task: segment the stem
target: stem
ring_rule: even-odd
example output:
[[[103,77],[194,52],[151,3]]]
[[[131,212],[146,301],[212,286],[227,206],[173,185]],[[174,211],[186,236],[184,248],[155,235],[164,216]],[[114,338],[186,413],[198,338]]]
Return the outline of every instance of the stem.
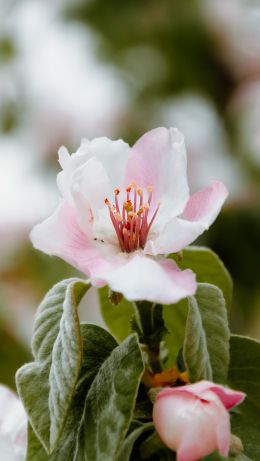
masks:
[[[151,303],[144,301],[133,303],[135,314],[135,330],[138,334],[140,342],[144,346],[143,349],[147,354],[149,367],[153,373],[160,373],[162,370],[162,365],[160,357],[160,344],[164,335],[167,331],[165,327],[162,315],[162,305]]]

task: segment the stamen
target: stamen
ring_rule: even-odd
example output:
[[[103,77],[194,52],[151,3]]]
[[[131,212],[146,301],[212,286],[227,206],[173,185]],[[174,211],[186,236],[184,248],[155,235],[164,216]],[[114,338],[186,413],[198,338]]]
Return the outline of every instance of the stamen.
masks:
[[[149,224],[147,230],[146,237],[146,239],[151,228],[157,214],[159,210],[161,204],[158,200],[157,205],[157,206],[155,210],[151,220]]]
[[[152,186],[147,187],[146,191],[144,191],[133,181],[126,189],[126,199],[120,209],[118,200],[118,196],[121,190],[117,188],[114,190],[115,204],[111,204],[108,198],[105,199],[105,204],[108,206],[111,220],[117,236],[121,250],[128,253],[136,250],[139,248],[144,248],[148,237],[149,232],[155,219],[161,203],[158,203],[149,223],[149,216],[153,190]],[[137,198],[139,195],[139,204]],[[144,198],[146,201],[144,204]]]
[[[147,188],[147,192],[149,193],[148,201],[149,205],[151,204],[153,189],[153,187],[152,186],[148,186]]]
[[[127,195],[127,201],[129,201],[130,197],[130,193],[132,188],[130,184],[126,189]]]
[[[116,208],[117,212],[120,212],[118,200],[118,196],[120,193],[120,189],[117,188],[117,190],[116,188],[114,192],[115,196],[115,200]]]

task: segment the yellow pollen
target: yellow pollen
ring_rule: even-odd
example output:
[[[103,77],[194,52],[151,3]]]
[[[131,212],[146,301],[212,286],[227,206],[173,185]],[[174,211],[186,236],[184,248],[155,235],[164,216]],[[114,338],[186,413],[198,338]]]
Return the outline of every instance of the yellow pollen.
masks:
[[[137,194],[140,196],[144,195],[143,194],[143,192],[141,188],[137,188]]]
[[[148,186],[147,188],[147,192],[150,193],[153,191],[153,187],[152,186]]]
[[[129,212],[133,211],[133,208],[131,200],[128,200],[124,202],[124,206],[125,210],[129,213]]]
[[[143,214],[145,210],[144,206],[140,208],[137,213],[138,215],[139,216]]]

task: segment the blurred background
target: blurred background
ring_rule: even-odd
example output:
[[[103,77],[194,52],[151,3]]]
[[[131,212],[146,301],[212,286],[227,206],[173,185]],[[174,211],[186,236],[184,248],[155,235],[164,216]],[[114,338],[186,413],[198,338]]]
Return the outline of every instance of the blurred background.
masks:
[[[212,178],[224,181],[231,193],[223,211],[213,227],[198,242],[215,250],[224,261],[234,280],[234,295],[231,325],[233,331],[260,338],[260,64],[260,0],[254,0],[39,0],[0,0],[0,381],[14,387],[14,373],[17,367],[30,358],[29,345],[35,308],[48,288],[63,278],[75,275],[74,269],[56,258],[51,258],[33,250],[28,235],[33,225],[48,216],[58,202],[56,183],[58,146],[65,144],[73,153],[79,145],[81,137],[109,136],[115,139],[121,137],[131,144],[147,130],[157,126],[176,126],[185,134],[189,158],[188,170],[192,192],[206,185]],[[88,319],[99,318],[96,294],[93,290],[82,311]]]

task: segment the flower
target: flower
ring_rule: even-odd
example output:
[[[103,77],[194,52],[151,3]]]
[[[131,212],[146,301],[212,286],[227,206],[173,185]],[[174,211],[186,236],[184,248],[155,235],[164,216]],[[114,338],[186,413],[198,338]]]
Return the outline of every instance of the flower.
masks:
[[[153,418],[156,429],[161,439],[167,447],[177,452],[177,461],[197,461],[217,450],[224,456],[228,455],[230,443],[230,420],[228,411],[243,401],[245,397],[244,393],[238,391],[234,391],[219,385],[206,381],[202,381],[197,383],[173,388],[166,388],[161,391],[157,395],[153,411]]]
[[[0,406],[1,410],[0,419],[0,459],[6,461],[25,461],[27,440],[27,417],[22,404],[15,394],[6,387],[0,384]]]
[[[58,186],[63,198],[53,215],[32,229],[31,237],[34,247],[52,255],[59,256],[76,267],[88,276],[92,284],[96,286],[110,285],[111,290],[122,293],[129,300],[145,300],[167,304],[174,303],[194,293],[196,289],[195,275],[190,270],[180,271],[174,261],[164,256],[181,250],[205,231],[216,218],[227,195],[227,190],[222,183],[215,181],[208,187],[199,191],[190,197],[187,179],[187,166],[186,153],[183,135],[176,129],[157,128],[147,133],[139,139],[132,149],[122,140],[112,141],[107,138],[96,138],[91,141],[83,140],[78,151],[70,156],[67,150],[63,147],[59,150],[59,159],[62,169],[57,178]]]

